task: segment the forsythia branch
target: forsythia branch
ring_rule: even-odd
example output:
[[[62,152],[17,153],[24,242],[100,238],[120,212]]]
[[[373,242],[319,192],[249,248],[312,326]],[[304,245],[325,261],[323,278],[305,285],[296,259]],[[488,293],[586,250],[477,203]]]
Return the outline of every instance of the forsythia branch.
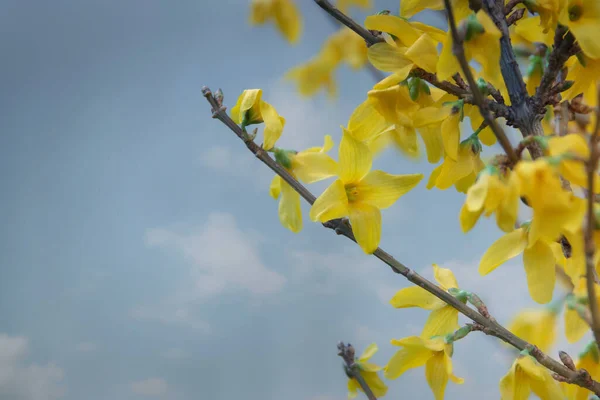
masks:
[[[462,44],[463,40],[459,35],[452,7],[450,0],[444,0],[453,42],[453,53],[457,58],[469,86],[473,95],[474,102],[478,107],[485,121],[492,130],[497,139],[509,158],[511,162],[516,163],[518,158],[510,142],[505,134],[491,114],[482,94],[479,90],[465,55],[464,48]]]
[[[589,379],[581,379],[581,374],[568,368],[558,361],[550,357],[531,344],[515,335],[498,323],[492,317],[485,316],[466,305],[454,296],[421,276],[413,270],[402,264],[381,248],[377,248],[373,255],[392,268],[394,272],[403,275],[406,279],[437,297],[476,323],[486,334],[494,336],[520,350],[529,350],[531,355],[541,364],[555,373],[567,382],[573,383],[600,395],[600,383]],[[209,88],[203,86],[202,93],[212,107],[212,116],[222,122],[240,138],[251,152],[277,174],[304,198],[308,203],[313,204],[316,197],[274,160],[259,146],[227,115],[225,107],[213,95]],[[323,224],[326,227],[333,229],[338,233],[354,240],[350,225],[344,220],[334,220]]]

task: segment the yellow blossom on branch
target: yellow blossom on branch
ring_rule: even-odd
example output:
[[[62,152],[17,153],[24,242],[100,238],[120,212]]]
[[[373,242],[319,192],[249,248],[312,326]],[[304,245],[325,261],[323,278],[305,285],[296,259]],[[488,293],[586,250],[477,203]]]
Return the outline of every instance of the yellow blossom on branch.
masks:
[[[539,309],[529,309],[519,312],[513,319],[507,327],[512,333],[521,338],[536,346],[541,350],[545,352],[549,351],[556,341],[556,331],[557,315],[560,310],[562,303]]]
[[[546,400],[562,400],[564,397],[561,387],[546,368],[538,364],[535,359],[525,352],[523,352],[513,363],[508,373],[504,376],[500,382],[501,400],[527,400],[532,392],[541,399]]]
[[[278,163],[284,167],[290,174],[303,182],[308,184],[322,180],[335,175],[337,168],[337,164],[331,157],[326,154],[334,145],[333,141],[329,135],[326,135],[323,147],[313,147],[297,153],[280,149],[275,149],[274,153]],[[286,182],[277,174],[273,179],[270,186],[270,194],[275,200],[281,196],[278,210],[279,218],[283,226],[296,233],[301,230],[303,225],[300,204],[300,195]]]
[[[355,362],[355,364],[358,368],[360,374],[371,390],[376,397],[383,397],[387,392],[388,388],[377,373],[384,368],[374,364],[368,361],[378,350],[377,344],[373,343],[367,347],[361,355]],[[358,381],[354,378],[350,378],[348,382],[348,398],[356,398],[358,391],[363,391],[363,390]]]
[[[249,125],[265,123],[263,147],[266,150],[270,150],[275,144],[281,135],[285,124],[285,119],[279,115],[273,106],[262,100],[262,89],[247,89],[239,96],[235,105],[231,110],[231,117],[234,122],[241,125],[243,130]]]
[[[443,337],[438,337],[430,339],[414,336],[409,337],[397,340],[393,339],[391,344],[403,347],[393,355],[385,368],[385,377],[389,379],[396,379],[409,369],[417,368],[425,365],[425,371],[426,379],[434,395],[436,400],[443,400],[448,380],[452,380],[455,383],[460,384],[464,383],[464,379],[456,377],[453,373],[453,367],[451,357],[453,350],[453,344],[446,342]]]
[[[313,221],[326,222],[335,218],[349,217],[353,232],[357,242],[366,254],[373,253],[378,247],[381,234],[381,215],[380,210],[391,206],[403,195],[413,189],[423,178],[423,174],[397,175],[392,175],[379,170],[371,170],[372,164],[372,155],[366,144],[356,141],[345,128],[339,151],[339,161],[338,179],[317,198],[310,211],[310,216]]]
[[[303,25],[300,13],[296,5],[293,0],[251,0],[250,24],[255,25],[262,25],[272,20],[280,32],[290,43],[294,44],[299,40],[302,30]]]
[[[458,321],[458,311],[453,307],[447,304],[426,290],[418,286],[413,286],[399,290],[390,301],[391,305],[396,308],[402,308],[417,307],[432,311],[429,316],[420,336],[427,339],[437,335],[444,335],[453,332],[459,328]],[[441,268],[437,265],[433,263],[434,275],[435,279],[443,290],[458,289],[458,284],[454,275],[450,269]]]
[[[580,46],[585,55],[593,59],[600,59],[600,41],[598,41],[598,28],[600,25],[600,2],[596,0],[566,0],[559,16],[559,22],[569,28]]]

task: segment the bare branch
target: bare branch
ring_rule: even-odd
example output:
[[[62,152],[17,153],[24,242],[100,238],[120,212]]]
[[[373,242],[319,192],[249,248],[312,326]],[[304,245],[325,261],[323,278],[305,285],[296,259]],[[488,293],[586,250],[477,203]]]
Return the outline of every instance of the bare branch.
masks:
[[[596,248],[594,238],[594,232],[596,228],[596,220],[594,208],[595,203],[594,188],[594,184],[596,172],[600,155],[598,147],[598,143],[600,132],[600,111],[598,111],[596,125],[590,139],[590,154],[588,162],[586,163],[588,180],[587,203],[587,218],[584,233],[584,239],[586,266],[586,270],[588,301],[591,315],[591,328],[596,342],[600,347],[600,312],[596,298],[595,290],[596,280],[596,275],[594,259]],[[600,88],[597,88],[598,92],[598,98],[600,101]]]
[[[461,68],[473,95],[474,102],[479,108],[480,112],[483,117],[485,122],[490,126],[498,141],[511,161],[515,163],[519,160],[510,142],[505,134],[491,114],[488,106],[484,98],[477,85],[465,55],[462,38],[459,35],[452,7],[450,0],[444,0],[446,10],[448,14],[448,19],[452,37],[453,43],[452,49],[460,64]]]
[[[345,25],[356,33],[360,36],[366,41],[368,46],[370,46],[376,43],[384,42],[384,39],[380,37],[374,35],[368,30],[359,24],[339,10],[328,1],[326,0],[315,0],[316,3],[324,10],[341,23]]]
[[[531,354],[538,362],[565,379],[600,395],[600,383],[592,380],[580,380],[578,373],[571,370],[558,361],[548,356],[526,341],[516,336],[497,322],[492,318],[488,318],[471,308],[449,293],[421,276],[413,270],[407,267],[382,249],[378,247],[373,255],[387,265],[395,272],[404,276],[407,280],[424,289],[454,308],[480,326],[485,333],[496,337],[520,350],[529,349]],[[249,150],[260,160],[276,173],[304,198],[310,204],[314,204],[315,196],[266,153],[260,146],[256,145],[226,113],[225,107],[215,98],[207,87],[203,87],[202,93],[211,106],[213,118],[218,119],[234,132],[246,145]],[[350,224],[344,220],[334,220],[323,224],[326,227],[333,229],[337,233],[354,240]]]

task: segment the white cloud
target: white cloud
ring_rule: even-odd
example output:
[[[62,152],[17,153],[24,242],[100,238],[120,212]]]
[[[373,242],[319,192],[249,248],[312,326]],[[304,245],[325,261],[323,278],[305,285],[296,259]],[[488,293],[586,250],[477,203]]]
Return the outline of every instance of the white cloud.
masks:
[[[168,386],[166,381],[161,378],[151,378],[144,380],[130,383],[130,388],[132,392],[138,395],[147,396],[161,396],[166,394]]]
[[[0,334],[0,398],[24,400],[54,400],[62,398],[65,392],[65,388],[61,382],[64,376],[63,370],[53,363],[42,365],[27,362],[26,357],[29,350],[29,346],[27,338],[20,336],[11,337],[5,334]]]
[[[268,295],[281,291],[286,280],[283,276],[267,268],[262,260],[253,234],[242,231],[231,214],[214,212],[210,214],[205,224],[192,233],[179,233],[164,229],[153,229],[148,231],[146,235],[146,243],[151,246],[160,246],[177,250],[186,258],[193,263],[192,278],[195,283],[195,294],[200,299],[212,298],[228,291],[241,289],[252,295]]]
[[[95,343],[91,342],[80,342],[75,347],[78,352],[92,352],[96,350],[97,349],[97,345]]]

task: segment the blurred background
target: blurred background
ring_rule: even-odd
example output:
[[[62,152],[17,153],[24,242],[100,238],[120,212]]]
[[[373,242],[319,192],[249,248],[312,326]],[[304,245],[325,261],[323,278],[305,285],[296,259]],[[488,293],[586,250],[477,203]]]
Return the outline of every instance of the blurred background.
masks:
[[[222,88],[229,108],[245,88],[263,88],[263,96],[287,121],[280,146],[299,149],[320,145],[326,133],[339,143],[341,127],[375,82],[369,72],[342,67],[335,76],[340,88],[335,100],[323,94],[309,99],[299,97],[294,86],[282,78],[287,70],[312,58],[336,26],[311,0],[298,1],[306,27],[298,44],[291,47],[272,26],[250,27],[248,0],[218,0],[41,1],[2,0],[0,16],[1,47],[0,134],[0,399],[6,400],[234,399],[345,400],[347,382],[335,344],[340,340],[351,342],[359,350],[376,341],[381,349],[372,360],[383,366],[397,349],[388,340],[419,334],[429,312],[418,309],[395,310],[388,303],[391,296],[409,283],[344,239],[308,220],[308,208],[304,208],[305,228],[296,235],[279,225],[276,202],[267,195],[271,175],[220,122],[212,119],[200,87]],[[501,233],[492,222],[482,220],[470,235],[461,234],[457,215],[464,197],[453,189],[428,191],[424,185],[433,165],[409,161],[390,148],[374,164],[391,173],[425,173],[425,181],[384,213],[382,246],[408,266],[431,279],[433,262],[453,270],[461,287],[480,294],[498,320],[506,324],[520,307],[531,306],[520,257],[483,278],[477,274],[478,259]],[[455,346],[454,369],[467,383],[447,386],[447,399],[499,398],[497,383],[512,361],[509,349],[476,332]],[[432,398],[421,367],[390,383],[389,398]],[[385,9],[398,12],[398,0],[376,0],[372,13]],[[444,27],[440,15],[424,14],[420,19]],[[559,348],[574,349],[567,345],[560,329]],[[362,24],[366,13],[351,14]],[[313,186],[317,194],[329,181]]]

